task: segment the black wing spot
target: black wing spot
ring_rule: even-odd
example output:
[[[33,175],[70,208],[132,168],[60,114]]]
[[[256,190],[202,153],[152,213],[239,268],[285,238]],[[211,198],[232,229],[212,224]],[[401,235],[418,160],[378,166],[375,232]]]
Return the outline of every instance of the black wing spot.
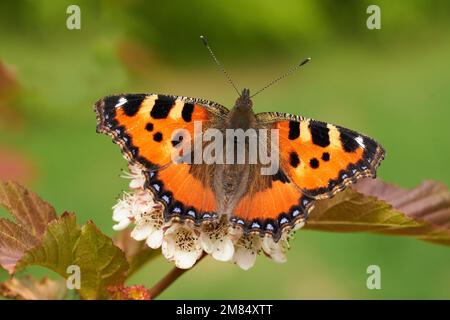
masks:
[[[319,167],[319,163],[318,159],[314,158],[313,157],[310,161],[310,164],[311,168],[316,169]]]
[[[150,132],[153,131],[154,127],[155,126],[151,123],[147,123],[145,127],[146,130]]]
[[[153,107],[150,113],[151,117],[155,119],[166,119],[173,106],[175,101],[172,97],[158,95],[158,99],[156,99]]]
[[[328,152],[324,152],[322,155],[322,160],[325,161],[329,161],[330,159],[330,154]]]
[[[288,137],[290,140],[294,140],[298,138],[300,135],[300,123],[295,121],[289,121],[289,133]]]
[[[163,138],[163,136],[161,132],[158,132],[153,135],[153,140],[157,142],[161,142]]]
[[[192,119],[192,114],[194,110],[194,104],[189,103],[185,103],[182,110],[182,117],[185,122],[190,122]]]
[[[297,153],[295,152],[291,152],[290,155],[290,165],[295,168],[299,165],[300,161],[300,160]]]
[[[319,146],[324,147],[328,146],[330,144],[329,133],[329,128],[328,128],[326,123],[317,121],[310,121],[309,126],[312,138],[312,140],[314,144]]]

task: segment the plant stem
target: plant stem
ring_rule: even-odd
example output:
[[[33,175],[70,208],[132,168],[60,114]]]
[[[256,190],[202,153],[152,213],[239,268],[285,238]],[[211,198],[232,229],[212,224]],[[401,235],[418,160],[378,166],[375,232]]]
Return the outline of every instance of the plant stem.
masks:
[[[166,289],[176,280],[183,274],[190,269],[180,269],[176,267],[175,267],[165,276],[155,285],[149,290],[150,299],[152,300],[158,296],[160,294]],[[206,255],[203,253],[196,263],[191,269],[197,265]]]

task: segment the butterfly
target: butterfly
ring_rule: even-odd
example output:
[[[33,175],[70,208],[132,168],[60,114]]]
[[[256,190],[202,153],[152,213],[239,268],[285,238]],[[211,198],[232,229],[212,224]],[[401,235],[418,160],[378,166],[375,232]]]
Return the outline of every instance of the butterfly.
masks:
[[[215,102],[194,98],[160,94],[121,94],[108,96],[96,102],[97,132],[109,135],[120,147],[124,156],[131,165],[136,165],[143,170],[146,178],[145,186],[163,206],[165,220],[191,221],[197,225],[211,221],[216,221],[224,216],[235,226],[243,229],[244,233],[256,233],[262,236],[269,234],[277,241],[283,232],[306,220],[316,201],[329,198],[361,178],[376,176],[376,171],[385,153],[381,145],[369,137],[343,127],[290,114],[277,112],[254,113],[249,89],[244,89],[231,110]],[[278,169],[272,175],[261,174],[261,163],[251,164],[247,161],[241,164],[225,163],[200,163],[173,161],[173,154],[179,154],[181,145],[193,145],[196,127],[200,123],[202,132],[212,129],[221,132],[231,129],[259,129],[276,130],[278,137]],[[244,141],[244,151],[249,151],[249,143]],[[179,131],[186,133],[180,140]],[[203,141],[201,148],[207,146]]]

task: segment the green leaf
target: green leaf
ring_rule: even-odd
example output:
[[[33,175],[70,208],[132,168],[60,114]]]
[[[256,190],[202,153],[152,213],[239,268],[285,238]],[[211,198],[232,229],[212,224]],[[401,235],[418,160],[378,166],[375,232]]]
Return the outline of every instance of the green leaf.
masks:
[[[318,201],[310,215],[305,229],[338,232],[371,232],[398,235],[414,236],[421,240],[447,245],[450,245],[450,230],[448,224],[450,220],[450,193],[442,184],[435,182],[426,182],[411,190],[406,190],[383,182],[379,180],[366,179],[356,185],[354,189],[348,189],[327,200]]]
[[[16,264],[23,256],[26,252],[38,244],[39,240],[30,234],[25,228],[6,219],[0,218],[0,265],[6,269],[9,273],[13,273]]]
[[[79,291],[82,298],[87,299],[101,299],[108,298],[108,292],[106,289],[108,286],[122,283],[129,266],[124,254],[120,249],[113,244],[111,239],[99,231],[92,222],[89,222],[81,228],[77,225],[75,215],[66,213],[50,224],[44,236],[41,244],[29,251],[17,265],[15,270],[20,270],[31,265],[39,265],[53,270],[66,278],[70,275],[66,272],[68,267],[72,265],[80,266],[81,286]]]
[[[125,274],[129,267],[124,253],[117,247],[113,243],[111,239],[100,232],[92,222],[88,222],[82,229],[80,238],[74,249],[76,258],[74,264],[80,266],[81,272],[81,284],[80,295],[86,299],[101,299],[108,298],[108,293],[107,288],[112,285],[122,283],[125,278]]]
[[[76,221],[76,216],[71,213],[65,213],[59,218],[51,222],[48,227],[40,244],[26,253],[24,257],[20,260],[16,266],[16,272],[30,265],[39,265],[50,269],[65,277],[67,276],[66,270],[68,266],[74,264],[75,259],[74,248],[81,234],[81,230]]]
[[[48,224],[56,218],[56,214],[54,208],[34,193],[29,191],[17,183],[0,181],[0,204],[6,208],[14,218],[15,222],[0,217],[0,265],[10,273],[14,273],[15,265],[23,256],[27,251],[39,244],[41,239]]]
[[[402,228],[417,227],[421,225],[412,219],[395,210],[388,204],[373,197],[368,197],[349,189],[347,189],[330,199],[317,202],[307,221],[307,228],[318,230],[340,232],[370,231],[375,232],[395,228]]]
[[[13,182],[6,182],[0,181],[0,204],[4,206],[11,214],[15,219],[17,223],[27,228],[30,234],[38,238],[41,238],[46,229],[49,222],[56,218],[56,213],[53,207],[37,195],[18,184]]]
[[[31,265],[40,265],[56,272],[65,278],[71,276],[67,272],[67,268],[72,265],[77,265],[80,269],[81,287],[79,291],[81,297],[87,299],[109,298],[108,286],[122,284],[129,266],[125,254],[118,247],[114,245],[112,239],[100,232],[93,223],[89,222],[80,228],[77,224],[75,215],[71,213],[65,213],[57,218],[53,207],[33,193],[18,184],[0,182],[0,203],[4,205],[16,219],[17,223],[1,218],[0,223],[0,264],[12,274]]]

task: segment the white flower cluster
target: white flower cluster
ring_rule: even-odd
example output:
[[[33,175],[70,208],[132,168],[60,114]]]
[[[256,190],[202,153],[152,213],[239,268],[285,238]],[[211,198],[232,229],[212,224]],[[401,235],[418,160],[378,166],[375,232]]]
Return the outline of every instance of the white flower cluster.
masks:
[[[204,252],[210,255],[216,260],[233,262],[246,271],[255,264],[257,255],[262,252],[276,262],[285,262],[290,234],[284,234],[277,243],[269,236],[262,238],[258,235],[244,235],[240,229],[231,226],[226,217],[217,222],[210,222],[198,227],[189,221],[184,222],[164,221],[162,204],[156,203],[152,194],[144,188],[145,177],[139,168],[132,166],[129,171],[124,177],[132,179],[129,185],[131,192],[123,194],[123,196],[113,208],[113,220],[118,223],[113,226],[113,230],[122,230],[134,223],[134,228],[131,233],[132,238],[138,241],[145,241],[150,248],[156,249],[161,247],[162,253],[166,259],[173,261],[178,268],[187,269],[192,267]],[[297,229],[304,225],[300,224],[295,228]]]

